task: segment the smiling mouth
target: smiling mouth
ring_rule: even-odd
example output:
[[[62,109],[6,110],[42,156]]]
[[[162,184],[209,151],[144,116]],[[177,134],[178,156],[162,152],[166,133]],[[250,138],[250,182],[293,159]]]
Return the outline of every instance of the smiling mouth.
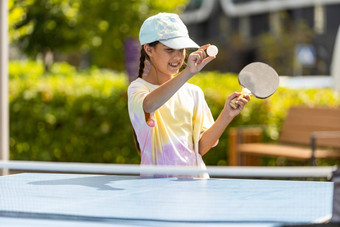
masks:
[[[180,63],[169,63],[170,66],[176,68],[180,66]]]

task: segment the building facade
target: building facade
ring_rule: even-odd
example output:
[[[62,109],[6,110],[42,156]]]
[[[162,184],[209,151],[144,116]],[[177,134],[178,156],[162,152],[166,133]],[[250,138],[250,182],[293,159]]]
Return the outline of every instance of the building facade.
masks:
[[[238,72],[245,64],[255,61],[264,61],[276,68],[280,74],[291,75],[329,75],[336,35],[340,24],[340,0],[318,0],[314,1],[306,0],[191,0],[181,17],[188,27],[191,37],[200,44],[210,43],[218,46],[220,51],[218,57],[207,69],[225,72]]]

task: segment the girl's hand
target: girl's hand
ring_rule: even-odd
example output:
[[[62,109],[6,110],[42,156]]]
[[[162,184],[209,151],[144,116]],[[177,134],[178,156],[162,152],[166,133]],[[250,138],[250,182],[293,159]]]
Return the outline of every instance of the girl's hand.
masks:
[[[230,95],[227,99],[224,107],[231,117],[233,118],[239,114],[243,109],[246,104],[250,101],[250,95],[246,94],[243,95],[239,92],[234,92],[234,93]],[[236,104],[237,104],[240,106],[236,109],[232,108],[230,105],[231,100],[232,100],[236,97],[237,97]]]
[[[215,56],[211,56],[207,57],[206,54],[205,50],[210,46],[210,44],[206,44],[198,49],[198,50],[190,54],[187,61],[187,68],[192,75],[197,73],[202,70],[205,65],[206,65],[211,61],[216,58]]]
[[[152,128],[155,127],[155,122],[153,116],[153,114],[149,113],[145,113],[145,120],[147,125]]]

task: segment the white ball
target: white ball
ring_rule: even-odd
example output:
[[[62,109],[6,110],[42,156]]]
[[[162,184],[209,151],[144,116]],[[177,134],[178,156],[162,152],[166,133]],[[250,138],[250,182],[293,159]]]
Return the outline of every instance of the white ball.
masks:
[[[214,45],[212,45],[208,47],[207,50],[207,54],[210,56],[216,56],[218,53],[218,48]]]

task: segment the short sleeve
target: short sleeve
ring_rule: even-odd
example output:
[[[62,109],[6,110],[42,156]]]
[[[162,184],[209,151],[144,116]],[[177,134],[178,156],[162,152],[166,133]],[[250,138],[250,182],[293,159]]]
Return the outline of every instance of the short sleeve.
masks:
[[[145,98],[149,92],[148,88],[144,86],[140,83],[133,81],[128,88],[128,105],[129,115],[132,123],[134,126],[134,122],[145,122],[145,117],[143,107],[143,102]]]

